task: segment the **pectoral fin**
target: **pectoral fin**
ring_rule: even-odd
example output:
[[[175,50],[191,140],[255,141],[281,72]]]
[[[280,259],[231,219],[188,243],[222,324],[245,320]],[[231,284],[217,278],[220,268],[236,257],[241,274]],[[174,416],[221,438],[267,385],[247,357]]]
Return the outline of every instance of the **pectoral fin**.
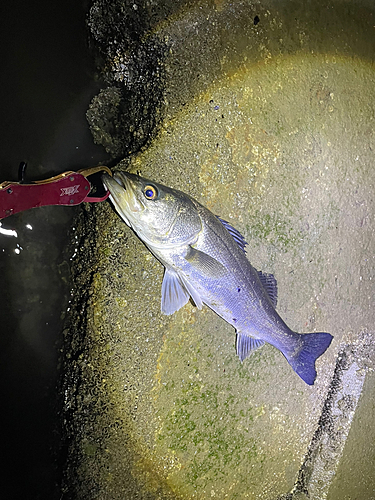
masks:
[[[191,266],[202,274],[210,278],[220,278],[226,276],[228,273],[228,271],[223,264],[222,264],[214,258],[207,254],[190,246],[186,255],[185,258]]]
[[[239,358],[241,362],[245,359],[254,351],[266,343],[262,340],[258,339],[239,333],[237,333],[236,338],[236,351]]]
[[[177,311],[187,303],[190,296],[198,309],[203,308],[203,300],[199,293],[196,289],[182,273],[180,274],[169,268],[166,267],[162,285],[161,312],[167,315],[170,315]],[[217,279],[228,274],[227,269],[217,260],[205,253],[190,246],[185,257],[186,261],[197,271],[201,274],[208,277]]]

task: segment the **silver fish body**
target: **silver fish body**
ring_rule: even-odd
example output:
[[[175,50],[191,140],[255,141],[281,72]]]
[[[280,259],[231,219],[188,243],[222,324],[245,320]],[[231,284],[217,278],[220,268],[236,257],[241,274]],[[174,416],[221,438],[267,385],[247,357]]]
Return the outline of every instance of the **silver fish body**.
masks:
[[[110,198],[120,216],[133,230],[165,268],[162,289],[161,309],[164,314],[172,314],[186,304],[191,297],[198,309],[205,304],[236,329],[236,350],[241,361],[267,341],[281,351],[294,370],[307,384],[312,385],[316,379],[315,361],[330,345],[333,336],[325,332],[301,334],[292,331],[276,312],[277,284],[273,275],[259,272],[250,263],[245,254],[246,242],[240,233],[227,222],[219,218],[187,194],[126,172],[118,172],[113,178],[105,173],[102,178],[106,187],[110,192]]]

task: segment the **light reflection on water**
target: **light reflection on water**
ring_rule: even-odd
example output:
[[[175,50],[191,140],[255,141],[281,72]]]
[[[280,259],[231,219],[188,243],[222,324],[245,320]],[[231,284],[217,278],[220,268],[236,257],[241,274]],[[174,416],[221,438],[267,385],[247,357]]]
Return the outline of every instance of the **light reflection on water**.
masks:
[[[0,221],[0,233],[1,235],[10,236],[18,237],[17,231],[13,230],[15,229],[10,229],[4,228],[3,229],[2,224]],[[4,252],[4,249],[3,250]]]
[[[2,312],[2,334],[0,340],[1,387],[3,398],[2,423],[7,432],[3,440],[3,450],[8,458],[5,470],[7,489],[12,491],[11,498],[20,498],[28,492],[29,498],[58,498],[54,486],[56,479],[51,452],[55,418],[53,405],[57,372],[57,347],[62,322],[61,309],[66,302],[66,287],[59,274],[59,265],[63,257],[59,250],[67,245],[67,232],[68,218],[57,215],[55,222],[52,208],[49,215],[42,209],[40,216],[36,211],[17,215],[4,221],[1,226],[0,243],[1,252],[0,269],[2,284],[0,291],[0,300]],[[25,479],[21,482],[16,479],[21,476]],[[39,216],[45,218],[38,223]]]
[[[74,215],[79,208],[61,207],[44,207],[15,215],[0,221],[0,305],[2,330],[0,338],[0,386],[2,406],[1,421],[3,430],[2,453],[7,458],[2,467],[3,489],[11,500],[21,498],[48,500],[60,499],[59,478],[51,449],[58,446],[58,438],[55,434],[56,410],[54,406],[56,391],[58,344],[70,293],[68,235]],[[44,178],[69,170],[94,165],[105,158],[102,148],[94,145],[84,116],[91,97],[97,92],[98,84],[93,82],[91,56],[87,53],[85,19],[86,3],[70,1],[59,4],[38,0],[26,3],[16,0],[0,15],[2,72],[7,77],[0,80],[0,90],[3,97],[0,102],[1,118],[0,182],[17,180],[17,168],[20,161],[27,161],[26,181]]]

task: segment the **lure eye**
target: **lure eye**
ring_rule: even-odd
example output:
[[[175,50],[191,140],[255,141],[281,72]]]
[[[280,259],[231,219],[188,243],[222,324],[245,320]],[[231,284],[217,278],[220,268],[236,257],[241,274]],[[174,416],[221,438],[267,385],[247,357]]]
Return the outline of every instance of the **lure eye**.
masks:
[[[147,200],[155,200],[158,196],[158,191],[156,187],[149,185],[147,185],[144,190],[144,194]]]

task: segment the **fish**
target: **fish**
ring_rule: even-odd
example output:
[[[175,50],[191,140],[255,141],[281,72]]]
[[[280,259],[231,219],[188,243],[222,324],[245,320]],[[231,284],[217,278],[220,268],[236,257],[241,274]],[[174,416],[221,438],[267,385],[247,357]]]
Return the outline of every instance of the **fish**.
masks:
[[[134,232],[165,268],[161,289],[161,312],[170,316],[191,300],[199,310],[206,305],[236,329],[235,349],[241,362],[267,342],[278,349],[301,379],[309,385],[313,385],[317,375],[315,362],[324,353],[331,343],[333,336],[327,332],[298,333],[290,329],[276,311],[277,299],[277,283],[273,274],[257,271],[247,258],[246,247],[247,243],[241,233],[225,220],[215,215],[192,197],[181,191],[124,171],[118,171],[112,177],[104,173],[101,180],[109,194],[109,198],[120,217]]]

